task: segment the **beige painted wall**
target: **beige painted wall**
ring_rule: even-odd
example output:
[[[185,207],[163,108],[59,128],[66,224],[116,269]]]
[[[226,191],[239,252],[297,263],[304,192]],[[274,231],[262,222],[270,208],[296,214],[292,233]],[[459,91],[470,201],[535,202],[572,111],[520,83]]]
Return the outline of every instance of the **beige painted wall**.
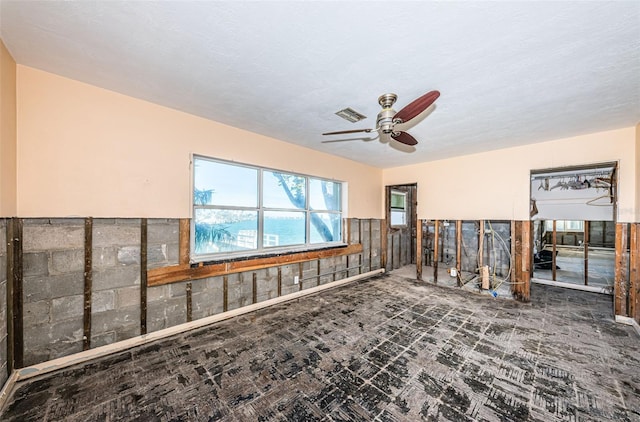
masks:
[[[10,217],[16,215],[16,93],[16,63],[0,39],[0,217]]]
[[[619,182],[618,221],[629,222],[637,219],[636,194],[640,195],[636,170],[638,155],[635,127],[615,130],[518,147],[389,169],[383,172],[384,185],[418,183],[418,217],[422,219],[490,219],[529,220],[530,170],[615,161],[619,162]]]
[[[17,65],[18,127],[18,215],[22,217],[46,216],[145,217],[184,218],[190,216],[190,188],[191,172],[189,162],[192,153],[339,180],[348,182],[348,217],[383,218],[382,170],[259,135],[31,68]]]

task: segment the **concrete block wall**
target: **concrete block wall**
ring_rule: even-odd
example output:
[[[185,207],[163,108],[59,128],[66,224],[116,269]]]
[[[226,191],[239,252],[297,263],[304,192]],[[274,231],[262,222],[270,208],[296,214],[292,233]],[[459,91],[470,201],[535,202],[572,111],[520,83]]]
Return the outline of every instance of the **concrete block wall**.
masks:
[[[91,348],[96,347],[127,339],[140,334],[140,284],[141,274],[140,259],[141,219],[94,219],[92,234],[92,293],[91,324]]]
[[[0,219],[0,388],[3,386],[9,375],[8,371],[7,354],[8,339],[7,332],[7,248],[6,235],[7,219]]]
[[[85,228],[84,219],[24,219],[22,240],[23,254],[23,317],[24,361],[25,366],[49,360],[81,351],[83,343],[84,313],[83,301],[84,295],[84,248]]]
[[[94,348],[140,335],[143,310],[141,276],[141,219],[115,219],[97,218],[91,220],[91,275],[85,280],[86,219],[82,218],[63,218],[59,219],[23,219],[23,353],[25,366],[80,352],[83,348],[85,325],[84,299],[86,282],[91,281],[90,347]],[[279,292],[282,296],[372,270],[380,268],[381,224],[379,220],[350,221],[350,239],[353,244],[362,239],[364,253],[336,257],[196,280],[146,288],[146,327],[148,333],[187,322],[189,308],[193,320],[236,309],[277,297]],[[147,269],[179,264],[179,219],[148,219],[147,224]],[[6,272],[6,245],[4,241],[0,251],[0,358],[0,365],[6,377]],[[6,239],[6,228],[9,220],[1,220],[0,236]],[[296,276],[301,278],[300,283],[293,282]]]
[[[149,287],[147,291],[147,333],[187,322],[186,303],[186,283],[177,283],[177,284]],[[176,265],[179,263],[179,219],[148,219],[147,224],[147,269]],[[137,300],[138,308],[140,304],[140,299]]]

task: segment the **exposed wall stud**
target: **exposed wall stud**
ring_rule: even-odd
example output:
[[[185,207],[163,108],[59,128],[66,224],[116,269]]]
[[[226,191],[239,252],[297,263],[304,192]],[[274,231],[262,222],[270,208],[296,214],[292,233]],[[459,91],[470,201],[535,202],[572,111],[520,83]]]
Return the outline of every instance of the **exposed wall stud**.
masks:
[[[373,249],[373,243],[372,234],[373,230],[372,227],[373,223],[373,219],[369,219],[369,271],[373,270],[372,269]]]
[[[583,241],[584,253],[584,284],[588,286],[588,277],[589,267],[588,263],[589,257],[589,244],[590,240],[589,233],[589,228],[590,226],[589,221],[584,221],[584,237]],[[604,226],[603,229],[604,232]]]
[[[228,311],[228,276],[226,275],[224,276],[223,277],[223,310],[224,312]],[[279,296],[280,294],[280,282],[279,284]]]
[[[277,294],[279,298],[282,294],[282,272],[281,267],[278,267],[277,270]]]
[[[359,219],[358,222],[359,226],[358,227],[358,243],[362,245],[363,220]],[[358,274],[362,274],[363,258],[363,254],[361,253],[358,255],[359,259]]]
[[[616,223],[615,251],[615,271],[614,294],[614,309],[615,315],[627,316],[628,284],[628,278],[629,271],[627,257],[627,247],[628,223]]]
[[[179,220],[179,264],[189,264],[190,260],[190,219],[184,218]]]
[[[148,226],[146,217],[141,219],[140,256],[140,279],[141,277],[140,296],[141,312],[140,316],[141,322],[141,334],[143,335],[147,333],[147,289],[148,285],[147,281],[147,230]]]
[[[380,220],[380,250],[381,268],[388,270],[387,265],[387,231],[386,220]]]
[[[439,250],[439,238],[440,238],[439,234],[440,224],[439,220],[434,220],[434,228],[433,251],[433,265],[434,279],[434,283],[437,283],[438,279],[438,264],[440,251]]]
[[[14,351],[15,347],[13,298],[14,296],[14,284],[13,279],[15,258],[14,260],[14,223],[13,219],[6,219],[6,243],[7,247],[6,264],[6,293],[7,313],[6,317],[7,333],[7,366],[8,374],[11,374],[14,368]]]
[[[422,281],[422,264],[423,266],[422,259],[423,253],[422,248],[423,250],[422,243],[422,226],[423,222],[422,218],[417,220],[416,235],[416,276],[418,280]]]
[[[461,277],[461,271],[462,249],[462,220],[456,220],[455,226],[456,234],[456,264],[457,276],[456,274],[457,282],[457,286],[460,287],[462,278]]]
[[[552,235],[552,280],[556,282],[556,274],[557,266],[556,262],[557,248],[557,221],[553,219],[552,228],[553,226]]]
[[[186,319],[187,317],[187,322],[191,322],[192,320],[192,283],[187,281],[186,286],[186,302],[187,312]]]
[[[512,292],[515,298],[522,301],[524,282],[523,284],[522,269],[522,229],[523,221],[514,221],[514,229],[512,232],[512,241],[514,245],[514,253],[512,257],[514,279],[512,286]]]
[[[479,269],[481,270],[484,265],[484,246],[485,224],[484,220],[480,220],[479,222],[478,243],[478,261]]]
[[[630,244],[630,289],[629,312],[629,316],[635,319],[640,325],[640,223],[631,223]]]
[[[83,341],[83,350],[87,350],[91,348],[91,323],[92,301],[92,245],[93,221],[92,217],[87,217],[85,220],[84,245],[84,290]]]
[[[254,272],[252,275],[252,302],[253,304],[257,303],[257,274]]]
[[[15,369],[22,368],[24,360],[23,317],[23,220],[19,218],[11,218],[12,227],[12,238],[11,246],[13,258],[12,266],[13,270],[12,278],[8,282],[12,281],[13,287],[13,297],[6,300],[12,300],[13,326],[13,366]]]

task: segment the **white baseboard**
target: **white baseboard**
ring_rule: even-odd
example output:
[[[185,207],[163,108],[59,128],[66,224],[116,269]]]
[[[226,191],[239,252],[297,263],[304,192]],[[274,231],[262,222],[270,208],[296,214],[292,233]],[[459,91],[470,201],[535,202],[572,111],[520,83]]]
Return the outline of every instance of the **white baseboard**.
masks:
[[[215,323],[227,319],[315,293],[379,274],[384,273],[385,269],[379,269],[300,291],[236,309],[175,326],[107,345],[37,364],[14,371],[16,375],[16,381],[20,381],[50,372],[125,350],[157,340]]]
[[[640,326],[636,320],[632,318],[624,316],[618,315],[615,316],[615,320],[617,323],[621,323],[623,324],[632,326],[640,337]]]
[[[4,385],[0,391],[0,411],[2,411],[7,400],[7,399],[12,393],[16,383],[18,379],[18,375],[16,371],[12,371],[12,372],[6,381]]]
[[[596,293],[612,295],[612,291],[607,287],[587,286],[576,284],[541,279],[535,278],[531,278],[531,283],[567,288],[571,289]]]

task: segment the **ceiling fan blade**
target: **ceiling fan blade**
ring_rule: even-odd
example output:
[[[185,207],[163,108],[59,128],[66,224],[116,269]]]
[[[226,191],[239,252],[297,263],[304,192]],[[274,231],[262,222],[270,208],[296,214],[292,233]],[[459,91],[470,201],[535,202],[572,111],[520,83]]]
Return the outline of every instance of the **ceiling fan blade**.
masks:
[[[373,129],[353,129],[355,130],[351,130],[339,131],[323,133],[322,135],[329,135],[346,134],[362,132],[371,132],[375,130]]]
[[[412,146],[417,144],[418,143],[416,139],[412,136],[406,132],[395,132],[390,134],[391,137],[397,141],[404,144]]]
[[[398,120],[402,122],[406,122],[412,119],[421,113],[436,101],[436,100],[440,95],[440,91],[430,91],[407,105],[394,115],[393,120]]]

